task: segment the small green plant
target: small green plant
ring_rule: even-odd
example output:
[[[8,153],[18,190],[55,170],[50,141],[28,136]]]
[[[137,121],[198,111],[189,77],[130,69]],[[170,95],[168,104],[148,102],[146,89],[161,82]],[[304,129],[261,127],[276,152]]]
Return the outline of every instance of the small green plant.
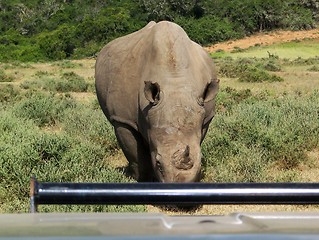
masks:
[[[280,64],[279,65],[278,61],[277,61],[269,60],[271,61],[267,61],[264,65],[263,63],[263,68],[268,71],[277,72],[282,70]]]
[[[86,92],[88,88],[88,84],[83,77],[80,76],[74,72],[67,72],[62,74],[61,78],[63,81],[58,82],[56,88],[57,86],[57,91],[62,92],[72,91],[77,92]]]
[[[284,79],[276,75],[272,75],[265,71],[256,67],[248,67],[247,69],[240,74],[238,80],[242,82],[279,82],[284,81]]]
[[[234,47],[234,50],[231,51],[231,53],[238,53],[243,52],[246,50],[239,47]]]
[[[319,66],[317,65],[314,65],[306,70],[310,71],[319,72]]]
[[[249,99],[253,99],[254,97],[250,89],[237,90],[233,88],[229,87],[224,88],[226,89],[221,88],[217,96],[217,109],[219,109],[223,111],[226,110],[230,109],[240,103]]]
[[[33,69],[34,67],[29,63],[24,63],[17,61],[12,61],[9,63],[7,63],[3,65],[3,68],[6,69],[24,68],[24,69],[28,68]]]
[[[0,82],[11,82],[15,79],[13,77],[6,74],[4,70],[0,69]]]
[[[289,64],[298,65],[310,65],[319,64],[319,57],[309,58],[306,59],[299,57],[289,62]]]
[[[230,59],[227,59],[219,64],[219,74],[226,77],[233,78],[238,78],[239,81],[244,82],[260,82],[269,81],[267,82],[283,81],[284,79],[276,75],[270,74],[263,69],[271,68],[273,70],[280,70],[275,66],[275,62],[269,61],[265,64],[259,60],[253,59],[249,59],[245,58],[243,59],[234,60]]]
[[[79,138],[85,137],[81,140],[89,140],[97,144],[104,146],[111,153],[119,149],[116,139],[113,128],[106,119],[104,115],[99,106],[97,107],[93,104],[90,106],[79,105],[73,108],[66,110],[61,120],[63,129],[70,135],[75,138]]]
[[[19,90],[15,87],[10,84],[0,84],[0,103],[3,102],[9,102],[15,100],[15,99],[19,94]]]
[[[49,71],[38,71],[33,75],[38,78],[42,78],[47,76],[51,76],[55,74],[51,73],[47,72]]]
[[[56,66],[64,69],[69,69],[83,67],[83,64],[79,63],[77,63],[67,60],[63,60],[65,61],[56,62],[52,64],[52,66]]]
[[[89,90],[93,91],[92,88],[94,88],[90,84],[86,82],[84,78],[73,72],[71,72],[63,73],[60,78],[52,77],[50,76],[53,74],[46,72],[40,71],[35,74],[36,75],[38,79],[30,81],[26,81],[20,84],[20,87],[24,89],[37,89],[44,90],[52,92],[60,92],[64,93],[69,92],[86,92]]]
[[[43,87],[43,82],[36,80],[31,81],[25,80],[27,81],[24,81],[19,85],[22,89],[29,90],[42,89]]]

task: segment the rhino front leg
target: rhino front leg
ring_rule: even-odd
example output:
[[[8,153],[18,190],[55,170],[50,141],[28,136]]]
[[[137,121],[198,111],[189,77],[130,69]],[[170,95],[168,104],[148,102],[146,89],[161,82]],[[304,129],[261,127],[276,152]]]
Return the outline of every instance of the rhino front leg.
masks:
[[[154,177],[153,171],[151,163],[151,158],[148,146],[144,142],[142,136],[136,130],[131,127],[125,124],[117,123],[114,124],[115,132],[119,144],[122,149],[125,156],[129,162],[128,173],[135,179],[140,182],[149,182],[153,181]]]

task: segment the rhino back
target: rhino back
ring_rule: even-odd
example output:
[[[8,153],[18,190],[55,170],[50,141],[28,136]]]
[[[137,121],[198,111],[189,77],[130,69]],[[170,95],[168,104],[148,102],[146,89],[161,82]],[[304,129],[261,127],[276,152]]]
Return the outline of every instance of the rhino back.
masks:
[[[113,40],[102,49],[98,56],[95,67],[96,91],[99,102],[103,111],[107,117],[112,123],[112,117],[118,117],[135,123],[137,111],[137,98],[139,86],[139,74],[141,71],[142,66],[140,57],[143,49],[143,40],[148,33],[150,28],[155,24],[155,22],[151,22],[140,30],[120,38]]]

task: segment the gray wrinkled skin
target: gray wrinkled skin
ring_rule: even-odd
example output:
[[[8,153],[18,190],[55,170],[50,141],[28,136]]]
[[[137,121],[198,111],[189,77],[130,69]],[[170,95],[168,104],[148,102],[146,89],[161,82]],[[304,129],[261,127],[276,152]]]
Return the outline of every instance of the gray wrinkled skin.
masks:
[[[200,145],[208,129],[209,124],[215,113],[215,97],[218,91],[218,81],[212,60],[202,47],[190,40],[184,30],[174,23],[164,21],[159,23],[151,22],[139,31],[112,41],[102,49],[97,59],[95,73],[97,97],[104,114],[114,127],[117,139],[128,161],[132,176],[139,181],[182,182],[200,181],[201,157]]]

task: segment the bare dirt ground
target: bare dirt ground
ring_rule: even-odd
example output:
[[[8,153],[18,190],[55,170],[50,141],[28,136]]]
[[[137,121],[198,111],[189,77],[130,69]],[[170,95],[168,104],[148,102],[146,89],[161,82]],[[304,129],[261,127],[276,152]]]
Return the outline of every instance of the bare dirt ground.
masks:
[[[231,51],[237,48],[245,49],[253,46],[260,45],[266,46],[271,45],[277,43],[288,42],[296,40],[309,39],[319,38],[319,28],[315,28],[317,29],[298,31],[286,31],[280,30],[267,33],[260,33],[241,39],[232,41],[228,41],[220,43],[215,44],[205,48],[209,52],[214,52],[217,50]]]

